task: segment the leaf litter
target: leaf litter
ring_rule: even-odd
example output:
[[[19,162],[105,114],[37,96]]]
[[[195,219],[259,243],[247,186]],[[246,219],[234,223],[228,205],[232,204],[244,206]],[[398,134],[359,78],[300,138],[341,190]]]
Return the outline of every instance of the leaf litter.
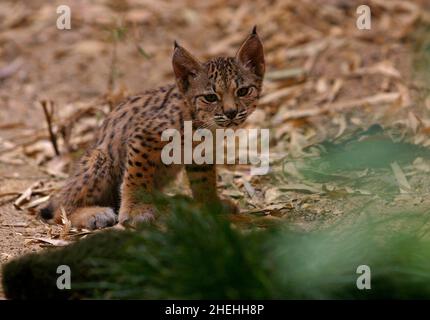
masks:
[[[355,28],[355,10],[360,1],[274,1],[269,5],[262,0],[231,5],[222,0],[204,4],[193,1],[111,1],[87,4],[83,7],[71,4],[79,34],[74,32],[75,42],[72,51],[64,50],[71,43],[44,30],[56,7],[36,0],[34,6],[0,3],[0,43],[6,44],[0,51],[0,98],[6,101],[0,116],[0,188],[2,225],[17,229],[34,228],[34,223],[15,221],[27,213],[33,220],[36,208],[44,204],[69,174],[73,163],[93,139],[95,131],[111,108],[130,94],[173,80],[170,68],[171,36],[183,40],[184,44],[200,57],[219,54],[232,54],[252,25],[257,24],[265,46],[267,73],[259,108],[248,122],[249,127],[269,128],[271,132],[271,169],[267,176],[250,176],[248,167],[240,165],[220,170],[220,192],[240,204],[241,212],[230,220],[242,227],[266,227],[285,219],[301,228],[312,229],[318,222],[331,223],[344,214],[359,212],[363,206],[378,214],[387,214],[406,206],[426,212],[430,201],[430,165],[428,149],[430,145],[430,98],[428,88],[429,59],[423,49],[430,41],[425,26],[430,24],[429,8],[424,1],[371,1],[373,16],[371,32],[361,32]],[[38,235],[28,237],[29,241],[52,246],[62,245],[88,235],[89,231],[73,229],[63,213],[63,226],[47,226],[36,219]],[[13,43],[19,43],[33,49],[29,53]],[[34,63],[43,56],[48,63],[44,66]],[[33,106],[33,117],[28,117],[28,106]],[[21,79],[26,79],[27,85],[22,93]],[[91,39],[84,38],[83,34],[92,34]],[[173,186],[172,191],[185,189]],[[146,75],[143,89],[142,74]],[[2,252],[5,257],[12,253]]]

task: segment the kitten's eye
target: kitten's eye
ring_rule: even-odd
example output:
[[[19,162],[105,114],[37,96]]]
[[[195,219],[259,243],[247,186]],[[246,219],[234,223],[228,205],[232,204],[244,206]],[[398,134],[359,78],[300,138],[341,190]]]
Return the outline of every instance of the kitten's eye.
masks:
[[[238,97],[242,97],[247,95],[249,92],[249,87],[241,87],[243,88],[239,88],[236,93]]]
[[[206,94],[208,95],[204,95],[204,98],[207,102],[212,103],[217,101],[218,99],[217,95],[215,94]]]

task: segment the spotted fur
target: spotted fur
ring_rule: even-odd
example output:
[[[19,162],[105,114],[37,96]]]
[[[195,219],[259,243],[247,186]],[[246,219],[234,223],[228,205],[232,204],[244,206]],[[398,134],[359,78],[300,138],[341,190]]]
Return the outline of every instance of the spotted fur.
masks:
[[[166,86],[131,97],[119,105],[108,115],[98,132],[94,144],[86,152],[78,164],[75,171],[49,205],[41,210],[41,217],[61,224],[61,209],[63,207],[73,226],[94,229],[114,225],[118,219],[122,223],[146,221],[154,218],[154,209],[152,203],[139,201],[137,194],[150,194],[156,190],[161,190],[168,180],[174,178],[180,169],[180,165],[165,166],[161,161],[161,150],[167,142],[161,141],[161,134],[165,129],[178,129],[183,137],[184,121],[192,121],[193,129],[206,128],[213,130],[217,128],[235,128],[241,125],[255,109],[260,94],[264,71],[264,58],[262,45],[254,28],[242,45],[235,57],[217,57],[205,63],[201,63],[176,42],[172,62],[177,84]],[[201,203],[208,204],[221,202],[216,190],[216,165],[200,165],[192,164],[186,166],[187,172],[195,200]],[[235,206],[226,201],[229,207],[234,211]]]

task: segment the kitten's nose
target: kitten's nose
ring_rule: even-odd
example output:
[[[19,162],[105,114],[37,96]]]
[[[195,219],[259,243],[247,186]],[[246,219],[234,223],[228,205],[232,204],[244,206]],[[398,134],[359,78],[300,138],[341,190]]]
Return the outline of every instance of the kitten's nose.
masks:
[[[224,114],[230,119],[234,119],[237,114],[237,110],[235,109],[228,109],[224,111]]]

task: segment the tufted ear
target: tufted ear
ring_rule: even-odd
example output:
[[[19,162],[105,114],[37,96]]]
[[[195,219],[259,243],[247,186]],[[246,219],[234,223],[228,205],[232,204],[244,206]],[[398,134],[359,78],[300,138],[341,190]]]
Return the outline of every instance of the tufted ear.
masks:
[[[184,93],[188,90],[189,86],[189,81],[190,77],[197,77],[198,72],[202,70],[202,66],[199,61],[186,50],[182,47],[178,45],[176,41],[174,43],[174,51],[172,61],[173,68],[177,83],[180,90]]]
[[[264,52],[263,47],[256,30],[256,26],[254,26],[251,33],[243,43],[237,53],[236,58],[240,64],[244,67],[249,69],[257,75],[257,76],[262,78],[264,75],[265,69]]]

